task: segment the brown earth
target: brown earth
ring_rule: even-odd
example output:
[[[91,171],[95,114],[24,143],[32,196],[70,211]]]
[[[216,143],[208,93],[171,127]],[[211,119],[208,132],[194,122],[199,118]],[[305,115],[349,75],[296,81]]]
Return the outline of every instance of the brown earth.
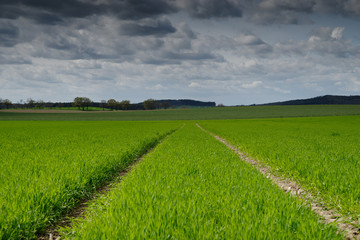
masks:
[[[42,109],[13,109],[5,110],[7,109],[2,109],[0,112],[9,112],[26,113],[90,113],[95,111],[88,111],[74,110],[60,110]],[[97,112],[105,112],[103,111],[96,111]]]

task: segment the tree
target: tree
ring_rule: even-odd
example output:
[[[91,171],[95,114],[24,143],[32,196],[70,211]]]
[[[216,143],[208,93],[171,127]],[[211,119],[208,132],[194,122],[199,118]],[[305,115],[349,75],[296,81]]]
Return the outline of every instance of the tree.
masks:
[[[118,102],[114,99],[109,99],[107,102],[108,107],[113,111],[115,109],[116,109]]]
[[[106,100],[102,100],[101,99],[100,106],[104,112],[107,102],[106,104]]]
[[[165,101],[166,102],[162,102],[164,103],[162,104],[164,109],[168,109],[170,106],[170,104],[169,103]]]
[[[36,103],[35,100],[31,99],[33,98],[28,98],[27,101],[27,107],[30,108],[34,108]]]
[[[123,110],[128,110],[130,107],[130,101],[128,100],[124,100],[120,102],[120,105]]]
[[[146,110],[150,110],[155,109],[157,105],[157,101],[153,99],[148,99],[144,101],[144,107]]]
[[[2,103],[5,105],[6,109],[8,109],[12,106],[12,102],[8,99],[4,99],[3,101],[2,99]]]
[[[44,108],[45,104],[46,103],[42,100],[38,100],[36,103],[36,107],[40,109]]]
[[[55,107],[59,108],[63,108],[64,107],[64,103],[58,102],[60,103],[56,103],[55,106]],[[80,109],[80,108],[79,107],[79,109]]]
[[[73,104],[72,102],[73,107],[78,107],[79,111],[83,100],[82,99],[81,97],[76,97],[73,102]]]
[[[84,107],[86,107],[88,111],[89,109],[88,108],[91,104],[91,100],[89,98],[85,97],[83,97],[83,107],[84,105],[83,109],[84,111]]]
[[[75,107],[78,107],[79,109],[81,108],[84,112],[85,108],[86,107],[87,107],[87,111],[91,103],[91,100],[89,98],[85,97],[76,97],[74,100],[72,105]]]

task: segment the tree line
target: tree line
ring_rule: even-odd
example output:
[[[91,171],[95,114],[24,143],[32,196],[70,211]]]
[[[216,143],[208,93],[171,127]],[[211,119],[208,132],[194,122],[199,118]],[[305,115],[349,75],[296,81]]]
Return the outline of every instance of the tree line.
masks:
[[[86,97],[77,97],[71,102],[46,102],[42,100],[35,100],[31,98],[27,99],[26,101],[20,100],[20,102],[14,103],[7,99],[0,99],[0,109],[21,108],[33,109],[56,108],[68,108],[75,107],[83,111],[88,111],[90,107],[100,108],[103,110],[143,110],[164,109],[180,107],[184,106],[203,107],[214,107],[216,102],[204,102],[192,100],[185,99],[177,100],[162,100],[148,99],[140,103],[130,103],[130,100],[126,100],[118,101],[114,99],[104,100],[99,101],[101,102],[93,102],[90,98]]]

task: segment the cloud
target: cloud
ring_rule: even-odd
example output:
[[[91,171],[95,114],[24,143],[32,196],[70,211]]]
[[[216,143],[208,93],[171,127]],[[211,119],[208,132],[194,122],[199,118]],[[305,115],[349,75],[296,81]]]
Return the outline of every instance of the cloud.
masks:
[[[176,7],[173,2],[175,1],[167,0],[125,0],[121,1],[114,0],[110,1],[108,6],[112,9],[110,11],[121,19],[139,19],[146,18],[172,13],[178,11]]]
[[[13,0],[9,1],[5,0],[6,1],[1,1],[0,5],[2,10],[0,15],[4,17],[15,18],[25,15],[27,9],[32,11],[36,9],[40,13],[51,13],[59,16],[66,17],[84,17],[95,14],[103,12],[106,5],[102,4],[96,4],[91,1],[64,0],[43,1],[39,0]],[[34,17],[34,14],[29,14],[28,17]],[[10,13],[6,13],[5,10],[10,11]]]
[[[327,27],[322,27],[314,30],[308,41],[306,45],[308,51],[316,52],[321,55],[331,54],[332,55],[343,58],[346,57],[359,55],[360,54],[359,50],[359,46],[353,46],[351,39],[343,39],[343,33],[345,29],[344,27],[337,27],[333,28]]]
[[[118,17],[120,19],[139,19],[157,16],[178,11],[171,0],[101,0],[97,1],[91,0],[54,0],[50,1],[32,0],[5,0],[0,2],[0,18],[4,18],[15,19],[21,17],[25,17],[37,21],[38,23],[49,24],[60,22],[65,18],[82,18],[97,15],[107,15],[111,14]]]
[[[188,86],[191,88],[195,88],[200,87],[200,84],[196,82],[191,82]]]
[[[266,57],[273,52],[273,47],[258,36],[248,31],[240,32],[240,33],[233,37],[225,36],[221,36],[216,38],[214,37],[203,37],[199,40],[199,44],[202,48],[207,49],[211,49],[228,52],[235,55],[244,56],[244,55],[249,56],[257,56]]]
[[[272,86],[269,86],[265,87],[265,88],[273,90],[273,91],[285,94],[290,94],[291,92],[290,90],[279,88],[281,87]]]
[[[18,42],[19,32],[19,28],[11,23],[10,23],[7,21],[3,22],[0,22],[0,47],[11,47],[17,44]]]
[[[256,23],[263,24],[297,24],[309,21],[301,14],[307,13],[311,13],[315,4],[314,0],[264,0],[259,2],[252,10],[252,14],[248,16],[250,20]]]
[[[315,0],[316,4],[314,7],[314,12],[320,12],[329,13],[340,14],[344,16],[351,17],[359,17],[360,15],[360,2],[357,0]]]
[[[294,24],[311,23],[311,20],[308,18],[310,14],[322,13],[340,15],[347,17],[354,17],[359,19],[360,15],[360,2],[357,0],[260,0],[257,4],[253,4],[244,15],[246,15],[249,20],[259,24],[263,24],[267,25],[272,24]]]
[[[263,84],[263,82],[261,81],[252,81],[254,82],[246,83],[242,84],[241,86],[246,89],[253,88],[255,88]]]
[[[4,65],[8,65],[17,64],[15,65],[22,64],[32,64],[32,61],[26,57],[18,56],[12,56],[0,54],[0,64]]]
[[[331,38],[338,40],[340,40],[342,37],[343,31],[346,29],[343,27],[338,27],[334,28],[331,34]]]
[[[356,58],[360,56],[360,44],[354,44],[352,40],[348,38],[344,38],[343,34],[346,29],[342,26],[337,27],[322,27],[316,28],[309,33],[309,38],[306,40],[289,40],[277,43],[274,44],[274,52],[279,55],[304,56],[316,56],[321,57],[325,56],[339,58],[341,59],[346,58]]]
[[[134,22],[134,21],[122,23],[120,28],[122,34],[132,36],[144,36],[151,35],[162,36],[176,32],[176,29],[174,28],[169,20],[165,18],[162,18],[158,19],[145,19]]]
[[[182,53],[176,52],[165,52],[163,56],[168,59],[177,60],[203,60],[214,59],[217,57],[212,54],[207,52],[201,53],[203,52],[186,52]]]
[[[216,0],[177,0],[177,4],[180,8],[188,12],[192,16],[197,18],[228,17],[242,17],[242,2],[244,1],[224,0],[220,1]]]
[[[358,0],[260,0],[256,1],[252,0],[224,0],[220,1],[216,0],[54,0],[50,1],[32,0],[4,0],[0,2],[0,18],[16,19],[22,17],[34,20],[38,23],[50,25],[59,24],[63,23],[64,19],[71,18],[80,18],[103,15],[112,15],[124,20],[136,20],[157,17],[168,14],[180,12],[185,12],[195,18],[212,18],[245,17],[251,21],[261,24],[292,24],[309,23],[308,14],[321,13],[339,14],[348,17],[360,17],[360,4]]]
[[[17,91],[9,91],[10,87],[0,89],[2,97],[18,93],[17,98],[38,97],[53,100],[53,96],[61,96],[62,100],[70,100],[76,95],[100,96],[98,100],[119,95],[136,101],[132,96],[137,94],[139,101],[155,96],[184,97],[204,96],[210,99],[221,96],[223,103],[252,103],[254,96],[262,99],[267,93],[277,99],[281,96],[299,91],[320,93],[337,88],[349,92],[348,88],[358,89],[360,46],[356,29],[351,33],[353,25],[360,14],[358,0],[223,0],[79,0],[1,0],[0,5],[0,77]],[[278,24],[295,24],[308,23],[319,12],[330,24],[317,23],[309,34],[311,26],[282,26]],[[341,15],[352,19],[342,19],[338,26],[331,26],[334,22],[330,18],[335,15]],[[38,88],[48,92],[39,93]],[[246,102],[237,102],[241,97]]]

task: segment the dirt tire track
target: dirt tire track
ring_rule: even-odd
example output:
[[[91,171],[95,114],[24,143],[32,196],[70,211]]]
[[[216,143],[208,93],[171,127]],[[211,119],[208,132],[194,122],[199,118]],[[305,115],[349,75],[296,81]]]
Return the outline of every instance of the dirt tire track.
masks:
[[[346,237],[346,239],[353,239],[360,240],[360,229],[351,224],[350,224],[345,221],[348,220],[334,209],[327,209],[324,205],[322,200],[313,196],[310,192],[305,190],[296,182],[286,178],[274,175],[272,171],[267,167],[262,164],[258,161],[254,159],[249,157],[245,154],[241,152],[238,148],[228,142],[224,139],[205,129],[196,122],[196,126],[198,127],[203,131],[211,135],[219,141],[226,145],[230,149],[236,153],[241,159],[248,163],[252,165],[260,172],[265,176],[270,179],[281,189],[286,192],[297,196],[300,198],[304,198],[314,212],[323,218],[325,224],[333,223],[338,228],[339,232],[343,233]],[[357,224],[354,221],[353,224]]]
[[[184,127],[184,125],[169,133],[160,139],[157,144],[145,152],[145,153],[135,160],[127,167],[114,176],[112,180],[105,183],[94,191],[89,198],[84,199],[80,200],[79,204],[69,212],[63,216],[51,226],[45,230],[42,234],[38,235],[37,240],[60,240],[61,237],[58,231],[62,227],[71,227],[74,219],[81,218],[85,218],[85,213],[89,203],[95,200],[108,193],[112,189],[114,185],[120,183],[123,177],[124,177],[142,160],[149,154],[159,145],[162,143],[177,131],[178,131]]]

